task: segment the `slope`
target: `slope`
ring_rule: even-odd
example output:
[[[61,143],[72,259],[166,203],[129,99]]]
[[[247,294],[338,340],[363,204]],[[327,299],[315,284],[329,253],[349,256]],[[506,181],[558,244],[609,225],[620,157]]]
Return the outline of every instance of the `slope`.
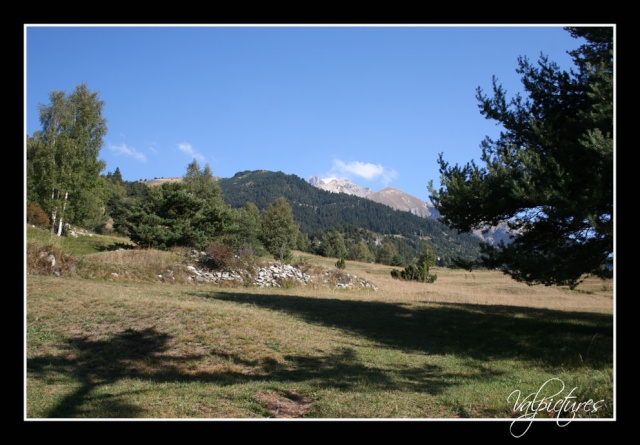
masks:
[[[237,209],[252,201],[260,210],[279,197],[284,196],[291,205],[295,219],[300,225],[300,231],[309,236],[316,236],[333,228],[357,227],[379,234],[428,239],[437,255],[448,258],[459,256],[466,259],[475,259],[479,254],[480,239],[470,234],[459,234],[436,220],[424,218],[409,212],[394,209],[388,206],[368,199],[342,193],[332,193],[318,188],[298,176],[279,172],[258,170],[240,172],[230,178],[225,178],[218,180],[225,202]]]

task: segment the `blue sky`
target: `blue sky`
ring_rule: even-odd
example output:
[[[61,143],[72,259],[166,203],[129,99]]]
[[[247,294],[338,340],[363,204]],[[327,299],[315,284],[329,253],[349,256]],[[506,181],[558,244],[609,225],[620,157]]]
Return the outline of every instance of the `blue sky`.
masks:
[[[521,91],[520,75],[516,73],[518,56],[526,56],[535,61],[542,53],[568,71],[573,65],[567,53],[582,44],[559,25],[412,25],[341,26],[247,25],[167,25],[25,25],[25,133],[31,135],[41,128],[37,104],[48,104],[51,91],[71,92],[82,82],[104,102],[103,115],[107,120],[108,132],[99,156],[108,165],[103,173],[119,168],[126,181],[183,176],[193,159],[210,166],[215,176],[230,177],[239,171],[263,169],[293,174],[305,179],[311,176],[344,178],[374,190],[392,186],[427,201],[429,179],[439,186],[438,153],[453,165],[480,159],[480,143],[486,136],[497,137],[501,128],[480,114],[475,96],[477,86],[490,93],[494,74],[510,96]]]

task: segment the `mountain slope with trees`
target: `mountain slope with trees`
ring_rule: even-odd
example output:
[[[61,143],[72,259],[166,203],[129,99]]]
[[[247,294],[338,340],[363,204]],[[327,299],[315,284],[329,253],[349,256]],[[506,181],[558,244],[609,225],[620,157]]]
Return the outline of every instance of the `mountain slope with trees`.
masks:
[[[241,208],[248,202],[255,204],[259,209],[263,209],[278,198],[283,197],[290,203],[295,221],[299,224],[300,231],[309,237],[309,241],[322,243],[322,239],[330,236],[332,230],[336,230],[357,244],[362,240],[375,245],[380,245],[384,241],[395,244],[396,254],[406,262],[415,256],[420,250],[423,243],[428,241],[439,258],[441,265],[450,265],[457,256],[467,260],[475,260],[480,252],[480,239],[470,234],[460,234],[437,221],[428,219],[363,198],[341,193],[332,193],[315,187],[303,179],[295,175],[262,170],[240,172],[230,178],[223,178],[218,181],[223,193],[224,201],[234,208]]]

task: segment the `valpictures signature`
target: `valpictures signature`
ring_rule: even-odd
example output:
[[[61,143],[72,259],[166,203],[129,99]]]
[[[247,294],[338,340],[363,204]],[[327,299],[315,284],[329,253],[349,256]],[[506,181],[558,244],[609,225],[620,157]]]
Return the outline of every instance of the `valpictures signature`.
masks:
[[[541,385],[537,392],[531,393],[522,398],[522,392],[519,390],[512,391],[507,398],[508,403],[514,401],[513,411],[523,412],[523,414],[515,419],[511,424],[510,429],[511,434],[515,437],[521,437],[528,431],[533,421],[540,412],[555,413],[556,423],[559,427],[563,427],[569,424],[579,411],[582,410],[586,413],[595,413],[604,404],[604,400],[594,401],[591,399],[585,402],[578,402],[573,394],[577,387],[572,388],[566,395],[562,396],[565,391],[565,384],[560,378],[551,378]],[[520,435],[514,434],[514,427],[520,419],[530,419],[524,430]]]

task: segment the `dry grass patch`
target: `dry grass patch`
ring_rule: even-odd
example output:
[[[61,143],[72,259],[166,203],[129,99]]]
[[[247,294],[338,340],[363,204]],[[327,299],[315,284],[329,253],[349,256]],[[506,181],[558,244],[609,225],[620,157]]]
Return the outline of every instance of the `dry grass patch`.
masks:
[[[613,280],[603,280],[593,277],[588,277],[574,290],[564,287],[536,285],[532,286],[517,282],[501,272],[485,270],[475,270],[471,272],[463,270],[437,267],[432,267],[430,271],[439,277],[434,283],[421,283],[395,279],[391,277],[391,271],[398,267],[352,261],[347,261],[347,268],[342,272],[353,274],[374,284],[379,288],[374,298],[383,301],[400,301],[422,303],[435,303],[439,302],[468,304],[509,305],[517,306],[605,313],[613,313],[613,297],[614,285]],[[296,252],[298,258],[310,264],[327,268],[333,267],[334,259],[325,258]]]
[[[127,250],[118,250],[87,255],[83,256],[78,268],[78,276],[89,279],[100,279],[139,282],[156,282],[162,279],[167,282],[187,283],[188,279],[186,272],[185,257],[182,253],[160,251],[153,249],[129,249]]]
[[[295,391],[286,391],[283,395],[276,392],[267,393],[259,392],[253,398],[266,409],[270,413],[269,417],[274,418],[298,418],[303,417],[308,410],[313,401],[310,397],[303,396]]]

